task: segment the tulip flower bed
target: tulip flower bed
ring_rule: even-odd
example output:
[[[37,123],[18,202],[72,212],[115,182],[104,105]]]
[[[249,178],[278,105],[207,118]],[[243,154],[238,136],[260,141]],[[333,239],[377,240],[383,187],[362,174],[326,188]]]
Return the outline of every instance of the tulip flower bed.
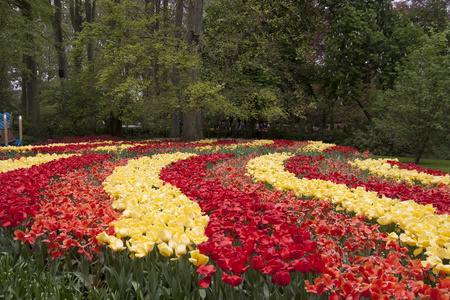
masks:
[[[32,298],[141,299],[389,299],[449,299],[450,289],[450,183],[448,174],[390,160],[372,160],[369,153],[359,153],[356,149],[318,142],[209,140],[189,143],[174,140],[126,141],[92,137],[75,140],[59,140],[50,144],[0,149],[0,184],[3,192],[0,197],[0,299]]]

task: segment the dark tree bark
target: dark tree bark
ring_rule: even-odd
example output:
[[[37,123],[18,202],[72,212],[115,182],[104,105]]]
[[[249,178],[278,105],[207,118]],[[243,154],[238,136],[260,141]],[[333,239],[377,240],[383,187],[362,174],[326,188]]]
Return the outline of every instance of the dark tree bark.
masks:
[[[23,60],[25,67],[22,72],[22,113],[31,116],[31,120],[34,125],[32,129],[39,129],[40,113],[40,104],[37,96],[38,90],[37,64],[34,55],[34,49],[30,49],[27,54],[24,54]],[[33,22],[30,2],[22,0],[18,2],[21,13],[28,22]],[[33,36],[28,33],[27,38],[30,45],[33,45]]]
[[[54,5],[55,9],[52,24],[54,35],[55,43],[54,45],[56,50],[58,63],[58,74],[61,79],[68,77],[67,70],[67,64],[64,43],[62,27],[62,0],[54,0]]]
[[[174,109],[171,116],[171,130],[170,137],[177,138],[179,138],[181,134],[181,113],[180,109]]]
[[[93,23],[95,19],[96,0],[90,1],[91,0],[87,0],[85,1],[86,21],[88,23]],[[91,41],[87,46],[87,56],[88,62],[93,62],[94,58],[94,45]]]
[[[112,112],[110,115],[109,126],[109,130],[111,135],[114,136],[122,136],[122,122],[119,116],[114,116],[114,114]]]
[[[82,6],[82,1],[80,0],[71,0],[70,3],[69,8],[72,27],[75,33],[77,33],[81,32],[83,20],[81,8]],[[81,72],[82,64],[82,49],[74,49],[73,53],[74,63],[74,69],[76,73],[77,73]]]
[[[246,127],[247,137],[250,139],[256,138],[257,136],[255,127],[256,127],[257,120],[253,118],[252,118],[247,122]]]
[[[201,52],[200,43],[203,32],[202,33],[203,26],[202,22],[203,16],[203,0],[190,0],[188,5],[187,26],[186,40],[192,51],[197,51],[197,55],[201,56]],[[181,137],[183,141],[193,141],[203,139],[202,122],[202,113],[200,107],[189,107],[183,114],[183,125]],[[191,70],[191,80],[193,84],[200,80],[200,65]]]
[[[171,132],[170,136],[175,138],[176,136],[178,139],[181,135],[181,128],[180,124],[182,115],[180,108],[174,108],[172,112],[171,119]],[[175,19],[175,28],[176,26],[175,37],[181,40],[181,31],[183,18],[184,4],[184,0],[179,0],[176,2]],[[176,68],[174,68],[172,76],[172,81],[174,86],[177,86],[179,83],[179,70]],[[179,94],[179,99],[181,96]]]

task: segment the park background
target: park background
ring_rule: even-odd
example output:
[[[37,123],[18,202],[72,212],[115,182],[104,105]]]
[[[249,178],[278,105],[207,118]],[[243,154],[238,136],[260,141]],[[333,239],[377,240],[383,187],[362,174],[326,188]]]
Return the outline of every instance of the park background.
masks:
[[[401,1],[294,0],[288,1],[258,0],[32,0],[0,0],[0,110],[24,116],[24,143],[30,143],[62,136],[108,135],[137,138],[169,137],[192,141],[204,138],[260,138],[302,140],[316,140],[350,146],[379,155],[412,156],[417,163],[421,157],[450,159],[449,125],[450,119],[449,0],[423,0]]]

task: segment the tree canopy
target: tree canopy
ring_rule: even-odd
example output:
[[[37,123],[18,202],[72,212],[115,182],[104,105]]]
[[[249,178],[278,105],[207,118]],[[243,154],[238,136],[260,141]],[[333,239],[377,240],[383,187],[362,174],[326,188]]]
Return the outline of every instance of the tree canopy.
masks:
[[[411,82],[414,78],[405,74],[413,69],[411,60],[421,52],[432,53],[424,48],[424,41],[431,42],[448,29],[449,0],[416,0],[410,1],[370,0],[291,0],[285,1],[263,0],[123,0],[1,0],[0,8],[0,100],[4,110],[26,115],[26,130],[35,135],[107,133],[117,135],[130,125],[145,128],[148,133],[169,135],[189,140],[201,139],[205,127],[226,122],[231,129],[238,123],[246,123],[247,136],[254,136],[256,123],[262,122],[301,127],[334,127],[333,123],[344,123],[358,127],[379,120],[388,120],[391,110],[377,110],[380,104],[389,106],[399,99],[402,82]],[[430,75],[421,84],[444,84],[445,78],[435,76],[435,81],[427,81]],[[420,84],[413,84],[417,96],[421,95]]]
[[[403,64],[399,65],[398,70],[399,75],[396,80],[393,88],[386,91],[380,96],[379,103],[382,113],[378,121],[398,137],[399,141],[412,150],[417,164],[427,147],[431,147],[444,141],[449,142],[450,137],[450,31],[447,30],[439,33],[433,33],[429,36],[424,36],[417,48],[404,59]]]

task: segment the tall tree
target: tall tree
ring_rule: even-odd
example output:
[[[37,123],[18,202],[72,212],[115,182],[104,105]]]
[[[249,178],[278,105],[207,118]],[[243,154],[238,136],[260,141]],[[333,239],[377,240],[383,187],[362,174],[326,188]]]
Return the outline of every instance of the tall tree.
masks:
[[[198,63],[192,66],[190,71],[191,75],[192,84],[195,84],[201,80],[201,73],[200,58],[202,53],[201,42],[203,38],[203,0],[188,0],[187,24],[186,41],[194,55],[198,55]],[[203,138],[202,123],[202,115],[201,108],[192,104],[187,107],[183,113],[183,125],[181,134],[181,138],[185,141],[194,141]]]
[[[40,104],[38,96],[38,86],[39,82],[38,71],[38,66],[37,59],[39,50],[37,46],[42,40],[40,36],[41,30],[40,26],[43,25],[48,24],[49,20],[50,6],[48,2],[43,0],[37,1],[18,0],[16,4],[24,21],[24,26],[26,43],[22,49],[22,60],[23,64],[21,81],[22,95],[22,105],[21,109],[22,113],[31,116],[32,123],[36,125],[30,130],[37,132],[39,128],[40,118]]]
[[[422,27],[426,32],[433,30],[442,31],[446,29],[448,22],[450,18],[450,0],[411,0],[409,1],[397,1],[394,3],[397,9],[399,10],[408,17],[414,25]]]
[[[64,42],[62,24],[62,9],[63,9],[61,0],[54,0],[54,15],[52,21],[53,33],[54,31],[55,46],[58,64],[59,78],[67,78],[68,74],[67,73],[67,63]]]
[[[82,12],[83,5],[82,4],[82,0],[69,0],[69,4],[70,18],[73,32],[77,35],[82,31],[83,27],[82,27],[84,20]],[[82,53],[83,49],[77,45],[79,47],[75,47],[72,52],[73,58],[74,71],[78,74],[81,72],[82,64]]]
[[[249,121],[248,128],[251,134],[257,121],[273,121],[291,115],[303,116],[305,110],[314,94],[312,86],[315,80],[314,63],[310,54],[313,50],[307,43],[311,35],[315,35],[315,26],[318,20],[318,16],[314,2],[294,0],[288,1],[250,1],[234,0],[232,1],[215,1],[207,6],[205,21],[207,58],[207,75],[210,79],[225,84],[224,95],[234,107],[228,114],[240,119]]]
[[[372,117],[370,111],[370,98],[367,92],[374,88],[382,88],[390,79],[385,76],[393,71],[396,60],[403,49],[398,49],[391,38],[397,24],[398,16],[393,8],[390,0],[366,1],[362,0],[350,1],[324,1],[327,26],[326,45],[324,60],[324,86],[325,93],[330,101],[328,106],[333,107],[336,103],[341,104],[348,108],[354,104],[363,112],[369,122]]]
[[[177,100],[174,106],[171,115],[171,130],[170,137],[181,137],[181,123],[182,122],[181,117],[182,117],[181,113],[181,109],[179,104]],[[175,6],[176,4],[175,13],[175,38],[181,41],[182,35],[182,26],[183,22],[184,0],[177,0]],[[180,76],[178,68],[174,67],[172,77],[172,81],[175,86],[179,86],[178,85],[180,81]]]
[[[379,121],[397,137],[396,143],[410,148],[414,155],[415,163],[419,162],[427,147],[445,144],[450,142],[450,50],[450,30],[434,34],[429,37],[425,35],[421,42],[421,46],[407,56],[398,68],[399,74],[393,89],[389,89],[380,97],[379,102],[381,117]]]
[[[11,85],[12,82],[18,82],[21,76],[18,74],[22,68],[22,56],[21,51],[25,46],[25,21],[22,14],[19,10],[18,3],[12,3],[5,1],[0,1],[0,84],[0,110],[11,111],[15,105],[14,104],[14,96],[12,92]]]
[[[96,0],[85,0],[85,5],[86,23],[91,24],[95,21],[96,9]],[[94,43],[93,41],[89,41],[87,47],[87,61],[91,63],[94,59]]]

